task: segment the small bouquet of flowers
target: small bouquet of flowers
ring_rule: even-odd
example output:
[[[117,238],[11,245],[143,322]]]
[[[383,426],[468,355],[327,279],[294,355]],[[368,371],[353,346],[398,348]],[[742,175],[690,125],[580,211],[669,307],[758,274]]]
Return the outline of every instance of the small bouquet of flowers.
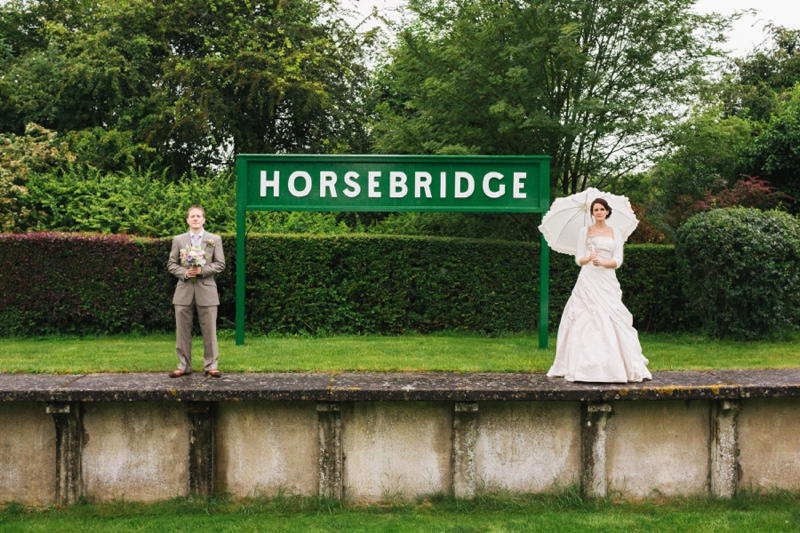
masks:
[[[180,250],[180,256],[181,264],[187,268],[202,267],[206,265],[205,252],[202,246],[188,246]],[[190,279],[191,282],[196,283],[197,279],[196,277]]]
[[[596,243],[595,236],[593,235],[589,235],[587,239],[587,243],[589,247],[591,252],[595,252],[596,250]]]

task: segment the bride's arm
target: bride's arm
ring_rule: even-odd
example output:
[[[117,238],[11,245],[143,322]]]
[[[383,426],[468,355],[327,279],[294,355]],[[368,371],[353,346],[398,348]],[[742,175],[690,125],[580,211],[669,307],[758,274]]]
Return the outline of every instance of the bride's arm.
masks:
[[[620,233],[617,229],[613,229],[614,239],[614,248],[612,254],[612,260],[608,261],[606,266],[610,268],[618,268],[622,265],[623,261],[623,248],[624,240]]]

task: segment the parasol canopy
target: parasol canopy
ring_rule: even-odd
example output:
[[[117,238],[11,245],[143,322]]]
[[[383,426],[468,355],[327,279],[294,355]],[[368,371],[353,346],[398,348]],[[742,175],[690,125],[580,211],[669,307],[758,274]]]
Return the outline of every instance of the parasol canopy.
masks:
[[[611,208],[612,214],[606,221],[607,225],[613,227],[626,240],[639,224],[627,197],[604,192],[594,188],[589,188],[584,191],[567,197],[556,199],[547,213],[543,218],[539,229],[544,236],[550,248],[558,252],[572,255],[576,254],[578,237],[580,229],[595,223],[590,211],[591,203],[598,198],[606,200]]]

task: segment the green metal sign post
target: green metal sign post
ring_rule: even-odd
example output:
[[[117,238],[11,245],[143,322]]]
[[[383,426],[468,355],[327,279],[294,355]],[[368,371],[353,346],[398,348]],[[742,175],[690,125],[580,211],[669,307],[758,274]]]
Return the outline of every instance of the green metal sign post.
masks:
[[[549,156],[407,156],[385,155],[255,155],[237,155],[236,344],[243,345],[245,336],[245,212],[250,211],[324,211],[423,212],[427,211],[492,212],[532,212],[545,213],[549,208]],[[539,342],[540,348],[546,348],[548,340],[549,249],[543,237],[541,241]]]

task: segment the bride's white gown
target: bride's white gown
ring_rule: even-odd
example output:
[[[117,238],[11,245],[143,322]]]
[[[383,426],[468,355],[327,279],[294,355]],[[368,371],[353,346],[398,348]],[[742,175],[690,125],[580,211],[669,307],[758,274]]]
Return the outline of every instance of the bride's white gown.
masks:
[[[563,377],[568,381],[595,382],[639,382],[653,377],[646,366],[649,362],[643,355],[637,332],[632,326],[633,317],[621,300],[622,292],[613,268],[594,266],[591,262],[582,266],[578,279],[564,310],[558,332],[556,359],[547,376],[552,377]],[[595,249],[601,260],[615,259],[617,268],[622,265],[623,253],[623,240],[614,229],[614,238],[594,236]],[[580,233],[576,259],[590,256],[587,241],[588,228],[583,228]]]

